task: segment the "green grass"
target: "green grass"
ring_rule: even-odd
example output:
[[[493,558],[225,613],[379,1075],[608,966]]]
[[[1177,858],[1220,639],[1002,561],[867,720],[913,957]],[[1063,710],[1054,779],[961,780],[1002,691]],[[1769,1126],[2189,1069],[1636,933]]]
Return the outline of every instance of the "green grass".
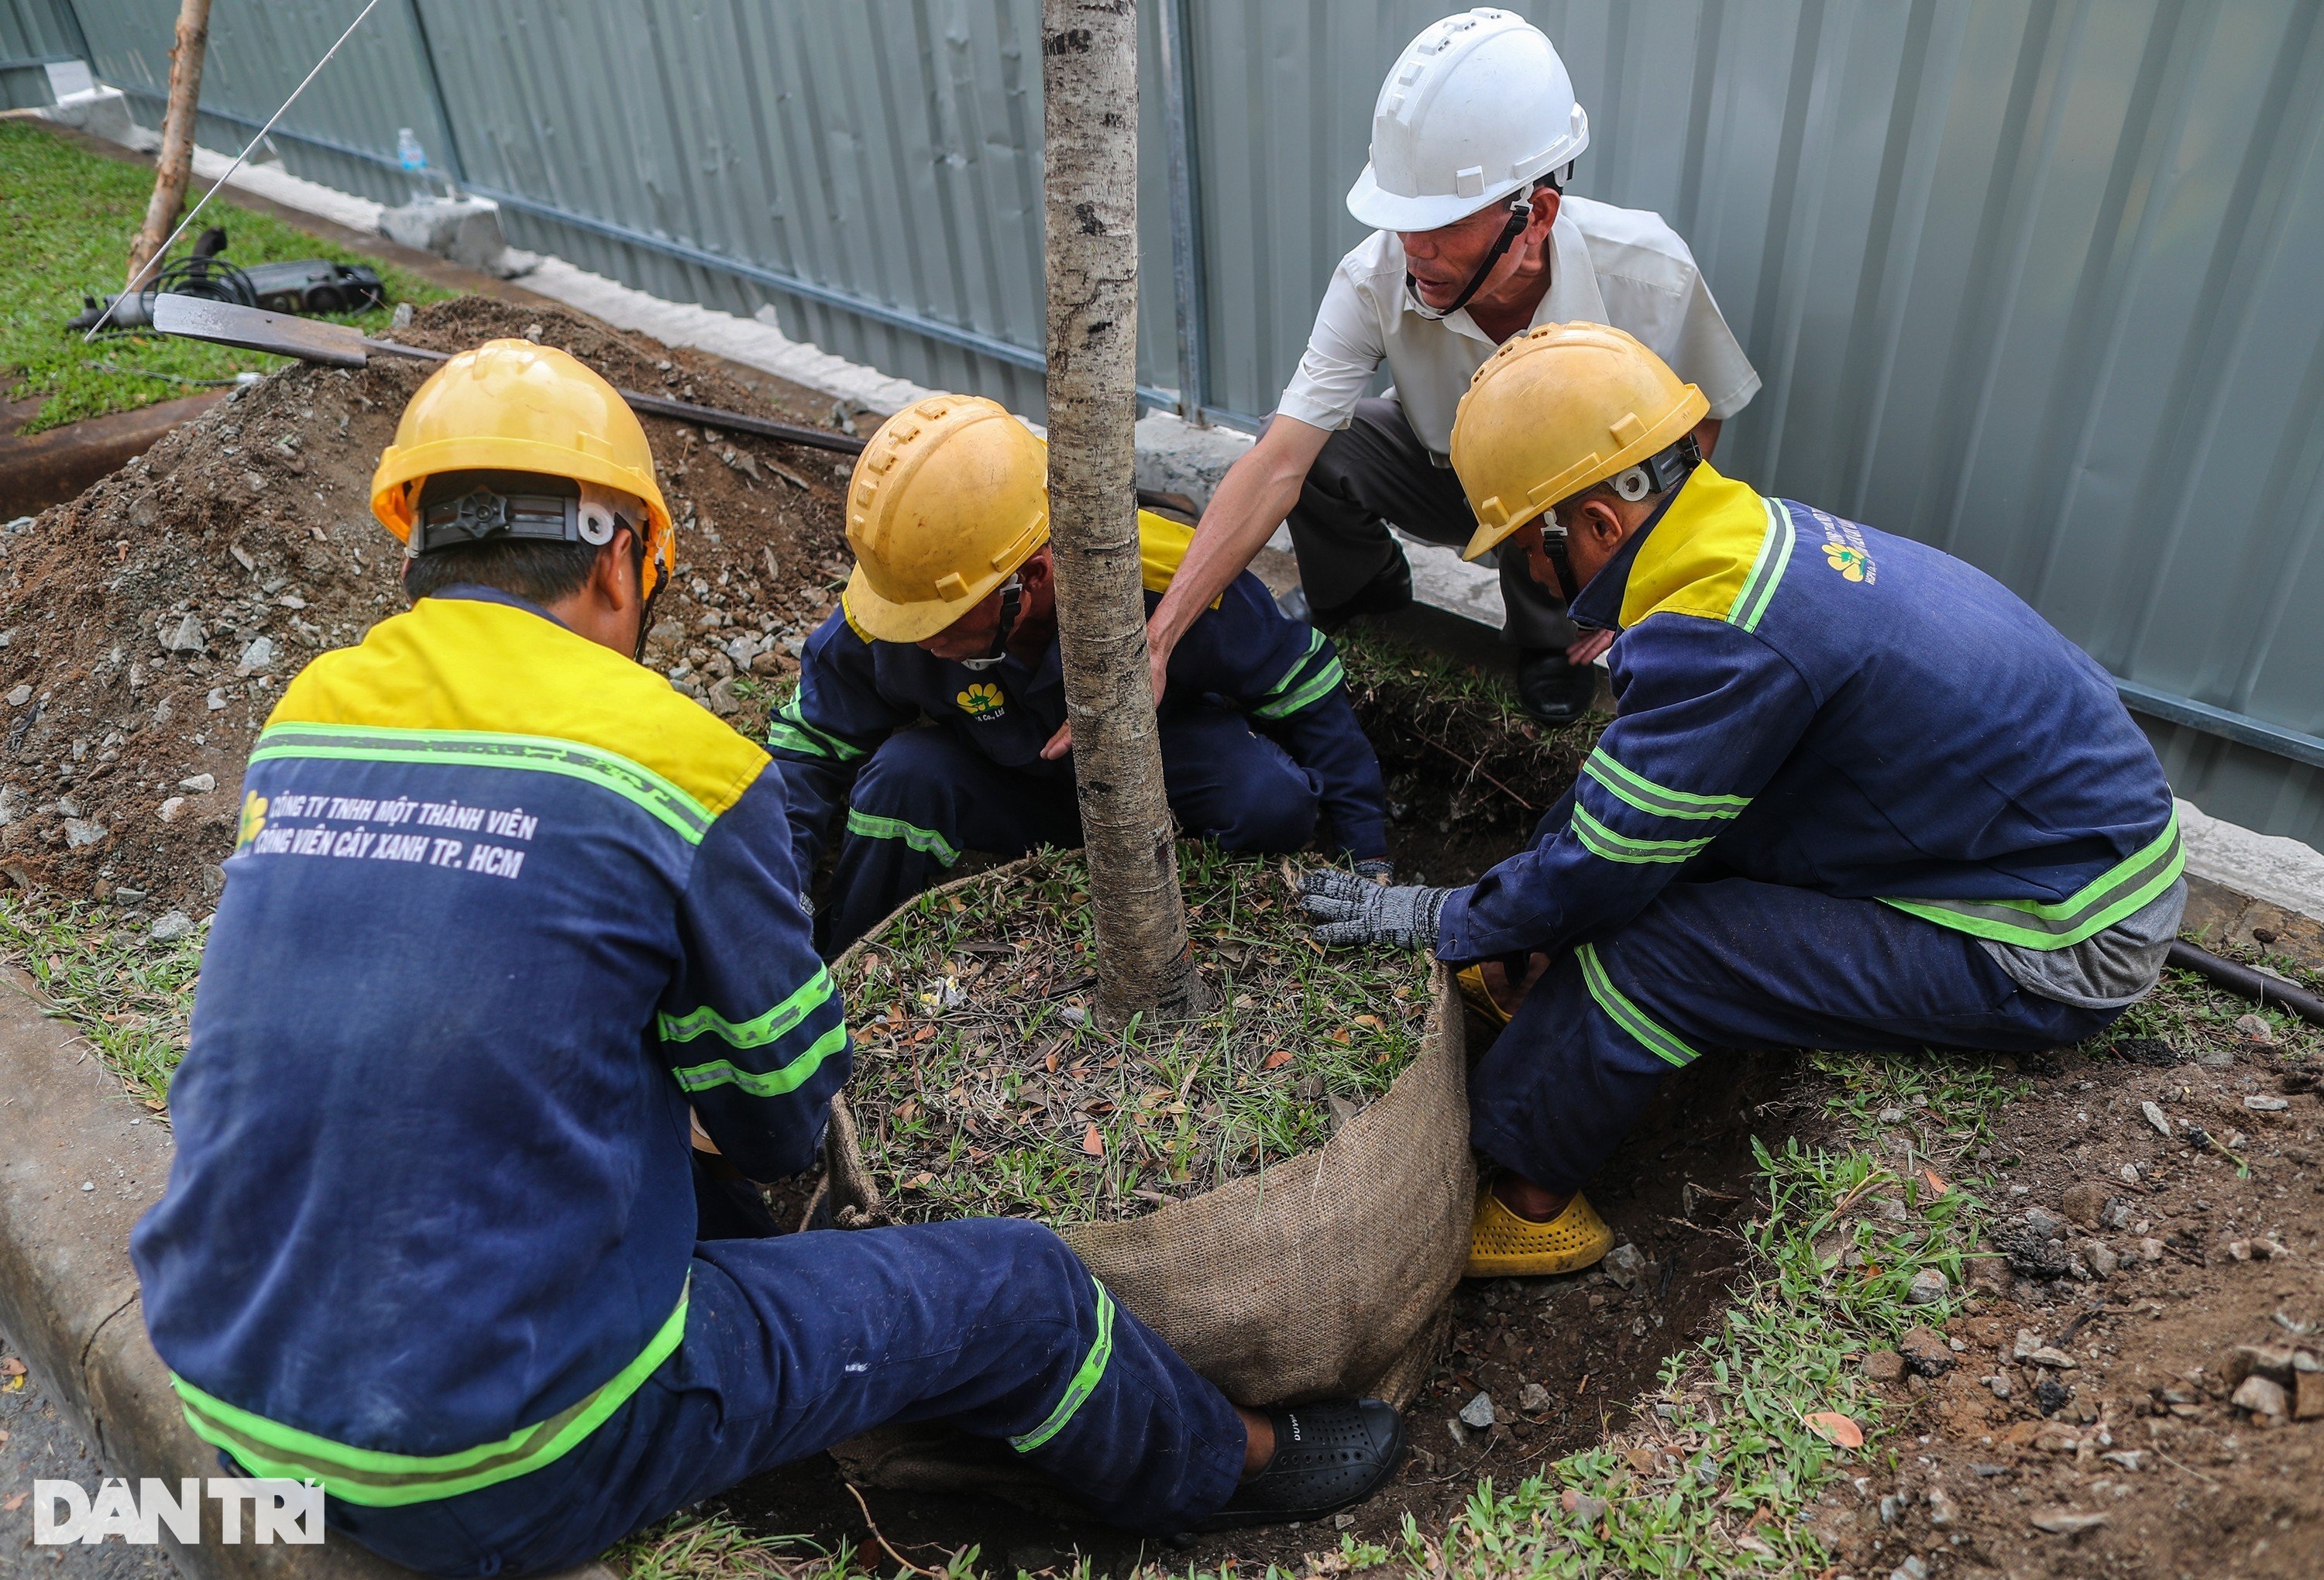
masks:
[[[1104,1033],[1088,1017],[1096,960],[1082,856],[1046,852],[1006,879],[922,896],[843,968],[857,1055],[849,1097],[861,1123],[864,1152],[893,1216],[908,1222],[971,1216],[1032,1217],[1055,1225],[1133,1217],[1320,1145],[1332,1134],[1333,1104],[1351,1109],[1384,1091],[1416,1054],[1428,1003],[1428,964],[1419,952],[1327,953],[1313,943],[1284,863],[1228,854],[1205,842],[1180,844],[1180,876],[1197,958],[1222,999],[1219,1011],[1183,1024]]]
[[[42,396],[43,402],[23,433],[196,393],[207,384],[283,365],[287,359],[140,331],[101,333],[93,344],[62,326],[82,308],[83,292],[103,299],[123,283],[129,243],[142,223],[153,182],[152,169],[97,156],[40,127],[0,120],[0,216],[5,219],[9,243],[0,254],[0,390],[12,400]],[[223,198],[213,200],[171,255],[184,255],[199,232],[216,222],[229,232],[226,258],[242,265],[317,257],[377,267],[393,301],[429,301],[451,294],[410,273],[339,247]],[[332,317],[375,332],[388,324],[389,309]]]
[[[121,1079],[132,1093],[157,1111],[164,1107],[171,1078],[186,1051],[196,978],[208,929],[205,922],[172,943],[155,943],[147,926],[122,926],[106,907],[88,905],[49,905],[22,896],[0,899],[0,959],[27,969],[51,1001],[43,1013],[67,1019],[91,1043],[103,1064]]]

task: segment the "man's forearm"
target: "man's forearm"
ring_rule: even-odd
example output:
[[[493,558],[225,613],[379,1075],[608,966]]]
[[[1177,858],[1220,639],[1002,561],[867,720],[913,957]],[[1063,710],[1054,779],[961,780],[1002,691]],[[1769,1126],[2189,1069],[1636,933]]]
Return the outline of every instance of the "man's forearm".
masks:
[[[1325,435],[1309,428],[1296,439],[1314,436],[1314,443],[1282,444],[1271,431],[1230,468],[1203,515],[1185,558],[1149,620],[1149,643],[1165,655],[1183,633],[1250,565],[1297,501],[1309,464]]]

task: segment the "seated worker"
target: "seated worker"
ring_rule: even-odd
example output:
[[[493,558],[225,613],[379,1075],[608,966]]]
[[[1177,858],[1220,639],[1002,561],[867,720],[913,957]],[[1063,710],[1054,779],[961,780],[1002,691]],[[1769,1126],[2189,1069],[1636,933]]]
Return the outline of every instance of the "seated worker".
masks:
[[[1470,1275],[1563,1272],[1602,1256],[1611,1237],[1580,1193],[1668,1072],[1706,1054],[1747,1048],[2036,1050],[2091,1037],[2157,982],[2186,902],[2179,829],[2162,767],[2105,671],[2004,586],[1937,549],[1760,494],[1699,461],[1688,439],[1704,400],[1635,338],[1606,326],[1571,323],[1536,327],[1484,364],[1458,411],[1452,455],[1480,524],[1470,555],[1515,538],[1544,582],[1571,591],[1576,620],[1620,633],[1610,652],[1618,709],[1569,796],[1537,829],[1534,844],[1465,888],[1379,887],[1323,872],[1303,879],[1323,942],[1428,944],[1444,961],[1540,973],[1471,1078],[1472,1138],[1502,1171],[1477,1204]]]
[[[773,720],[770,741],[786,788],[799,870],[810,874],[833,820],[845,808],[845,828],[821,936],[826,954],[837,952],[950,868],[966,848],[1002,856],[1081,842],[1056,622],[1044,443],[994,401],[947,394],[924,400],[890,418],[870,440],[850,482],[846,532],[858,561],[839,608],[807,641],[798,689]],[[1336,846],[1372,875],[1388,875],[1382,776],[1344,693],[1340,658],[1323,635],[1283,617],[1257,577],[1238,576],[1178,642],[1157,703],[1167,794],[1183,831],[1235,850],[1288,852],[1307,847],[1323,813]],[[1139,514],[1148,611],[1168,586],[1192,531],[1157,515]],[[906,730],[925,715],[936,728]]]
[[[504,339],[448,360],[414,394],[374,478],[374,511],[407,545],[410,609],[304,668],[271,717],[247,769],[240,834],[205,957],[189,1051],[171,1092],[177,1148],[167,1194],[132,1236],[148,1326],[192,1427],[235,1474],[319,1479],[333,1528],[398,1563],[444,1575],[530,1575],[575,1566],[645,1522],[884,1421],[939,1419],[1005,1442],[1111,1520],[1149,1530],[1300,1517],[1366,1494],[1394,1465],[1401,1428],[1379,1401],[1240,1413],[1110,1296],[1046,1226],[1013,1220],[726,1239],[699,1235],[688,1107],[733,1167],[764,1180],[806,1170],[851,1058],[840,996],[809,944],[778,776],[763,753],[633,660],[652,595],[672,572],[674,538],[644,432],[613,388],[561,351]],[[700,1228],[739,1215],[715,1196]]]

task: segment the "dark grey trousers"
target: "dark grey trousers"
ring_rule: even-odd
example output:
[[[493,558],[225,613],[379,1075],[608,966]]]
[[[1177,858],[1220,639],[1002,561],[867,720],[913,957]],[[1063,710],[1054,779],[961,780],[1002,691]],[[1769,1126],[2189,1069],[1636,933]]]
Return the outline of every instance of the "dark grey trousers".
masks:
[[[1299,501],[1286,519],[1310,608],[1325,611],[1348,602],[1404,554],[1389,529],[1390,521],[1417,538],[1461,548],[1478,527],[1453,471],[1437,464],[1394,400],[1368,399],[1358,402],[1350,427],[1331,435],[1305,478]],[[1564,603],[1531,577],[1523,552],[1496,550],[1506,614],[1503,638],[1525,648],[1563,648],[1579,638],[1580,630],[1567,619]]]

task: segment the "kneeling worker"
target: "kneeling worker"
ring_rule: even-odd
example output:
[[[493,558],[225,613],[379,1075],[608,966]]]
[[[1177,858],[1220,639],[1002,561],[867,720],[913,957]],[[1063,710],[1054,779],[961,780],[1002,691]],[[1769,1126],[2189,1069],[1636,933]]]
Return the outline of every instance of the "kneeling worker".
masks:
[[[374,510],[407,546],[411,609],[305,667],[275,710],[247,769],[240,837],[206,953],[190,1050],[171,1093],[177,1146],[168,1193],[132,1236],[149,1328],[193,1428],[244,1474],[320,1480],[335,1528],[400,1563],[440,1575],[529,1574],[574,1566],[650,1520],[881,1422],[938,1419],[1008,1443],[1111,1520],[1149,1530],[1295,1517],[1367,1493],[1393,1465],[1399,1429],[1379,1402],[1242,1414],[1110,1297],[1050,1230],[1021,1220],[706,1240],[699,1233],[688,1107],[734,1167],[765,1180],[807,1169],[851,1056],[839,994],[811,948],[786,828],[781,783],[764,754],[632,660],[651,593],[672,572],[674,538],[643,429],[610,385],[558,350],[500,340],[447,361],[414,395],[374,479]]]
[[[1740,1047],[2030,1051],[2091,1037],[2157,982],[2186,902],[2174,804],[2158,760],[2102,669],[2004,586],[1937,549],[1760,494],[1700,461],[1688,439],[1703,398],[1630,335],[1596,325],[1536,327],[1484,364],[1459,410],[1452,455],[1480,524],[1470,555],[1514,538],[1544,582],[1572,590],[1575,619],[1620,634],[1610,652],[1618,709],[1566,803],[1545,820],[1533,846],[1463,889],[1360,886],[1323,872],[1305,879],[1323,941],[1428,945],[1452,963],[1546,964],[1471,1079],[1472,1138],[1503,1171],[1478,1203],[1471,1275],[1565,1272],[1602,1256],[1611,1238],[1580,1193],[1671,1069]]]
[[[798,866],[810,873],[831,823],[846,809],[823,947],[835,954],[951,867],[966,848],[1002,856],[1081,842],[1056,624],[1044,443],[994,401],[948,394],[926,400],[891,418],[871,439],[850,483],[846,532],[858,561],[839,608],[807,641],[798,688],[773,721],[770,741],[786,787]],[[1168,803],[1184,831],[1236,850],[1289,852],[1306,847],[1325,816],[1337,846],[1373,876],[1388,875],[1384,791],[1378,762],[1346,697],[1338,655],[1323,635],[1282,616],[1256,576],[1243,574],[1193,622],[1171,656],[1158,720]],[[1139,523],[1148,611],[1170,584],[1191,529],[1143,512]],[[925,715],[936,728],[905,730]]]

